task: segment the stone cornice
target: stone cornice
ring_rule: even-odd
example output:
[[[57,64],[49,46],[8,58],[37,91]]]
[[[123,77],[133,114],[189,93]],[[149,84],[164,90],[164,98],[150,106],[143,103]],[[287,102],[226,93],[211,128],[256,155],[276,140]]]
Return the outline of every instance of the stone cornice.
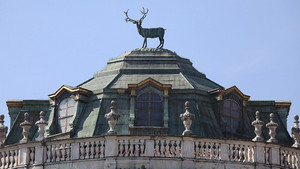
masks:
[[[15,100],[13,101],[7,101],[6,103],[8,108],[13,107],[23,107],[23,100]]]

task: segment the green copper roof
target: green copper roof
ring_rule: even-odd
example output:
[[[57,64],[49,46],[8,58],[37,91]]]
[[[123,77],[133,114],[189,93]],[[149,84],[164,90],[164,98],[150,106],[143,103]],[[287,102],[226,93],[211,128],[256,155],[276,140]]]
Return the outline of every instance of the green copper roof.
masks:
[[[197,71],[192,65],[189,59],[182,58],[175,53],[165,49],[157,49],[147,48],[145,49],[136,49],[130,52],[126,52],[119,57],[110,60],[107,65],[104,69],[94,74],[94,77],[88,81],[80,85],[79,86],[87,89],[93,91],[105,88],[110,88],[114,89],[123,88],[128,88],[128,84],[136,84],[150,77],[159,82],[163,84],[171,84],[173,89],[197,89],[207,91],[218,88],[224,88],[217,84],[206,78],[204,74]]]

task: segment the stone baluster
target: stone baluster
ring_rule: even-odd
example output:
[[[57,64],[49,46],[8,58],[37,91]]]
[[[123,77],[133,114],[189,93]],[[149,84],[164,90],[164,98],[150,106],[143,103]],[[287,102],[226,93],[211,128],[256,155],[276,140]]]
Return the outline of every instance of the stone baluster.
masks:
[[[204,152],[204,143],[202,141],[198,144],[200,144],[199,155],[200,153],[200,159],[203,159],[205,153]]]
[[[2,146],[6,138],[6,134],[7,134],[8,127],[4,125],[4,116],[2,113],[0,116],[0,146]]]
[[[140,156],[145,156],[145,147],[144,140],[140,140]],[[152,153],[153,151],[153,149],[154,145],[152,148]]]
[[[104,141],[101,141],[100,154],[100,158],[103,158],[105,154],[104,153],[105,148],[104,147]]]
[[[105,118],[109,121],[108,122],[110,128],[107,133],[109,135],[113,135],[117,134],[115,130],[114,129],[115,126],[120,116],[120,114],[115,112],[115,102],[113,99],[111,102],[111,108],[110,106],[111,111],[109,113],[105,114]]]
[[[35,140],[37,141],[41,141],[44,140],[45,128],[48,124],[48,122],[44,120],[44,113],[42,110],[40,113],[40,120],[35,123],[38,127],[38,131],[39,135]]]
[[[60,154],[61,158],[60,156],[60,161],[62,161],[66,160],[66,144],[62,144],[60,148],[61,149]]]
[[[70,160],[71,153],[70,155],[71,151],[71,143],[67,144],[66,156],[66,160]]]
[[[19,141],[21,142],[19,143],[26,143],[30,141],[28,137],[29,135],[29,130],[32,126],[32,124],[28,121],[29,117],[29,113],[28,115],[27,111],[24,115],[24,123],[23,121],[20,125],[22,129],[23,127],[23,134],[22,132],[23,136],[23,139]]]
[[[258,111],[256,111],[256,120],[251,123],[255,128],[255,131],[254,131],[256,135],[256,137],[251,140],[254,141],[264,141],[264,138],[261,137],[262,130],[261,129],[264,124],[264,122],[260,120],[259,116],[260,112]]]
[[[186,109],[185,113],[181,114],[180,113],[180,117],[183,122],[185,129],[185,131],[181,134],[184,135],[191,135],[193,134],[191,130],[190,131],[191,124],[192,126],[192,121],[195,117],[195,115],[190,113],[189,110],[189,103],[187,100],[185,103],[185,109]]]
[[[269,128],[269,132],[270,138],[271,139],[267,140],[267,142],[276,143],[279,141],[275,138],[276,134],[276,129],[278,126],[278,124],[274,122],[274,118],[275,116],[272,112],[270,115],[270,122],[266,124],[266,127]]]
[[[97,159],[98,151],[99,153],[98,148],[99,142],[93,141],[95,142],[91,142],[93,143],[92,146],[92,152],[93,152],[91,156],[95,159],[96,157]]]
[[[299,117],[300,116],[296,115],[294,117],[295,122],[294,120],[294,124],[295,123],[294,127],[291,128],[291,132],[294,140],[296,142],[291,146],[293,147],[300,148],[300,143],[299,145],[300,138],[300,134],[299,121]]]

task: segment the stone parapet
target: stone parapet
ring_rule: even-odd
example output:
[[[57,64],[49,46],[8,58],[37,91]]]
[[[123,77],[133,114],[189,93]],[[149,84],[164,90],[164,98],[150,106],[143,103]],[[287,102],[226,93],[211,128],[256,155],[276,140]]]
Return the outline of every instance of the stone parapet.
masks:
[[[81,168],[87,165],[91,168],[165,168],[196,168],[200,166],[205,166],[205,168],[244,168],[242,167],[251,168],[299,168],[299,157],[300,151],[298,148],[288,147],[272,143],[258,142],[239,140],[200,138],[189,136],[118,136],[104,136],[83,138],[56,140],[45,140],[41,142],[31,142],[20,144],[5,146],[0,149],[0,168],[39,168],[43,166],[46,168]]]

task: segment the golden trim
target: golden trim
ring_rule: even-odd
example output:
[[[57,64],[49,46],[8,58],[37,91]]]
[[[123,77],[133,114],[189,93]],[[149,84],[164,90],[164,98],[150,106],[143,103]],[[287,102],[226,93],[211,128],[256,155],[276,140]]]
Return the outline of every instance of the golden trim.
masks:
[[[217,96],[218,101],[224,100],[223,99],[223,95],[221,94],[219,94],[218,98]]]
[[[135,93],[135,89],[131,89],[131,95],[134,96],[135,96],[136,92]]]
[[[275,107],[286,107],[290,108],[291,104],[291,102],[276,102],[275,100]]]
[[[247,100],[251,97],[249,96],[244,94],[235,86],[233,86],[227,89],[225,89],[225,94],[231,93],[232,91],[236,91],[242,98]]]
[[[88,95],[90,91],[82,88],[77,87],[77,88],[72,89],[64,85],[60,87],[55,93],[48,95],[52,100],[60,96],[64,91],[64,90],[68,91],[72,93],[87,95]]]
[[[287,101],[280,101],[282,102],[278,101],[276,102],[275,100],[275,108],[278,108],[283,107],[287,108],[287,115],[288,115],[290,110],[291,102]]]
[[[220,95],[224,95],[232,92],[235,91],[240,95],[238,96],[241,96],[243,100],[247,100],[245,101],[249,100],[250,96],[244,94],[235,86],[231,86],[233,87],[228,88],[224,90],[225,89],[219,89],[215,92],[212,93],[219,93]]]
[[[78,94],[76,94],[75,98],[78,100],[80,97],[80,95]]]
[[[23,107],[23,101],[8,101],[6,102],[7,106],[8,107]]]
[[[124,89],[117,89],[118,94],[125,94],[126,92],[126,90]]]
[[[168,91],[169,91],[166,87],[164,90],[164,96],[168,96]]]
[[[161,84],[160,82],[156,81],[155,80],[151,78],[147,78],[147,79],[137,84],[128,84],[128,88],[130,88],[139,89],[144,87],[150,84],[151,85],[152,85],[157,88],[161,90],[167,90],[171,89],[172,85],[168,84]]]

